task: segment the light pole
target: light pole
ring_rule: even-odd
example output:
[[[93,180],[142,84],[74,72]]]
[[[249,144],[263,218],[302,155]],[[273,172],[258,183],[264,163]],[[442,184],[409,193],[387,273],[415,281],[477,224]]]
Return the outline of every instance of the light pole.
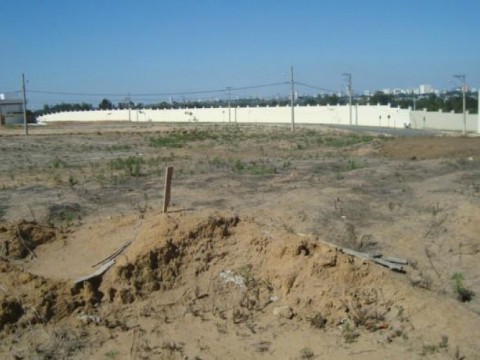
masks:
[[[352,124],[352,74],[350,73],[345,73],[341,75],[343,75],[347,81],[347,88],[349,99],[349,122],[351,126]]]
[[[453,75],[454,78],[456,78],[462,82],[462,86],[463,104],[463,135],[467,134],[466,133],[466,75],[464,74],[460,74],[456,75]]]

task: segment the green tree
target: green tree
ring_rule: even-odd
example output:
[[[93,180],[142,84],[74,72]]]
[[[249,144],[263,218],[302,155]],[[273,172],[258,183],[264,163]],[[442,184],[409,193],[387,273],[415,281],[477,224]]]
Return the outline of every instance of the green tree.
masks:
[[[99,103],[98,109],[103,110],[111,110],[113,109],[113,105],[111,101],[105,98]]]

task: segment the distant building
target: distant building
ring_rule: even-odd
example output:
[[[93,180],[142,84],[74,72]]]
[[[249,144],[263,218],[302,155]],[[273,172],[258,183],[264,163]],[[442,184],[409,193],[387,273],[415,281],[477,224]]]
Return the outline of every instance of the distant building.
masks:
[[[23,100],[21,99],[7,98],[4,94],[0,94],[0,125],[21,124],[23,123]]]
[[[427,84],[423,84],[419,86],[419,94],[429,94],[434,92],[434,90],[432,86]]]

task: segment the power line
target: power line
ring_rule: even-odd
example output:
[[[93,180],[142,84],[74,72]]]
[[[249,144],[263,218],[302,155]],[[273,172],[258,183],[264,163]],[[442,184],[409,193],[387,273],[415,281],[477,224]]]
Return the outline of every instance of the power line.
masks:
[[[201,94],[224,93],[228,90],[224,89],[213,89],[211,90],[202,90],[188,91],[176,92],[154,93],[130,93],[130,96],[138,97],[155,96],[173,96],[190,95]],[[129,95],[125,93],[88,93],[66,92],[62,92],[46,90],[32,90],[28,90],[29,93],[46,94],[52,95],[75,96],[88,96],[97,97],[102,96],[115,97],[119,97]],[[275,82],[277,83],[272,83],[239,87],[230,87],[230,91],[237,91],[270,87],[281,85],[288,84],[288,82]]]
[[[314,89],[329,92],[336,92],[336,90],[328,89],[312,85],[301,82],[296,81],[295,83],[302,86]]]

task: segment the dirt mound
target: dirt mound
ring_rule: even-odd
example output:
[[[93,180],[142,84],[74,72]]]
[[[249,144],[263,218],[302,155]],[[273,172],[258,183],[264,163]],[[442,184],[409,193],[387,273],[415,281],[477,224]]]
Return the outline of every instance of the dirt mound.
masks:
[[[434,293],[412,287],[407,276],[395,273],[368,261],[348,255],[323,242],[324,238],[296,234],[252,216],[204,210],[169,214],[149,214],[143,221],[143,226],[129,247],[115,259],[115,264],[104,274],[76,285],[52,281],[24,272],[8,262],[0,263],[0,337],[6,338],[19,329],[47,323],[74,329],[87,329],[92,338],[124,348],[121,339],[134,338],[129,352],[136,352],[140,358],[193,358],[207,348],[197,341],[190,341],[192,336],[208,343],[213,355],[227,350],[220,345],[224,338],[240,352],[232,358],[244,358],[251,354],[251,345],[259,352],[276,342],[275,349],[284,346],[276,341],[278,334],[291,334],[299,344],[306,335],[315,343],[319,335],[331,344],[361,342],[381,343],[387,354],[393,354],[412,336],[410,345],[419,351],[432,349],[449,357],[454,349],[445,350],[445,342],[467,345],[470,353],[476,352],[476,345],[468,342],[476,331],[476,322],[470,319],[472,314],[459,306],[459,302],[442,300]],[[442,316],[449,311],[455,311],[455,318]],[[165,340],[162,346],[157,344],[159,335]],[[295,349],[287,349],[290,359]],[[435,319],[434,327],[428,319]],[[425,349],[425,343],[434,345]]]
[[[170,289],[187,278],[208,270],[208,263],[213,260],[213,247],[220,244],[222,240],[231,235],[231,230],[240,222],[237,215],[224,216],[213,214],[206,219],[198,218],[174,217],[165,215],[155,218],[146,225],[136,241],[119,261],[118,265],[111,274],[107,274],[102,287],[109,295],[110,301],[120,300],[123,304],[131,302],[136,298],[145,296],[153,291]]]
[[[18,328],[24,328],[36,324],[44,324],[52,320],[57,320],[61,319],[72,312],[82,302],[74,301],[66,284],[52,281],[27,273],[6,261],[0,262],[0,279],[2,287],[0,294],[0,329],[6,329],[7,332],[14,331]]]
[[[0,227],[0,254],[6,258],[19,259],[25,258],[29,255],[34,256],[34,251],[36,247],[56,239],[59,234],[58,230],[52,227],[48,227],[40,225],[35,222],[29,222],[24,220],[18,223],[7,224]]]
[[[118,261],[118,265],[105,275],[99,290],[110,302],[126,304],[145,298],[152,292],[180,289],[211,299],[197,304],[199,313],[211,308],[238,323],[245,322],[268,309],[268,313],[311,321],[314,326],[336,325],[349,324],[352,329],[360,325],[370,330],[389,327],[388,322],[394,318],[402,305],[395,300],[399,288],[391,283],[392,274],[385,270],[346,255],[314,239],[272,230],[266,231],[252,219],[239,220],[239,216],[214,214],[179,215],[162,215],[152,218],[131,247]],[[378,290],[379,283],[385,286]]]

